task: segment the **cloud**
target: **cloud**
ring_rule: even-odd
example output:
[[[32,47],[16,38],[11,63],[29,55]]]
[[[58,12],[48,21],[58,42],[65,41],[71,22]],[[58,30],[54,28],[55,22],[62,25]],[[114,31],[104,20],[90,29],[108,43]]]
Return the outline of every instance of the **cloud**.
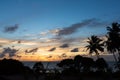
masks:
[[[33,54],[37,52],[38,48],[36,48],[29,50],[30,51],[26,50],[25,49],[25,53],[32,53]]]
[[[56,47],[55,47],[53,48],[52,48],[49,50],[47,51],[52,51],[56,50]]]
[[[5,27],[4,30],[5,33],[12,33],[16,31],[19,27],[18,24],[16,24],[14,25]]]
[[[62,56],[60,57],[66,57],[68,56],[64,53],[60,55]]]
[[[92,26],[90,27],[95,26],[93,27],[98,26],[105,24],[105,23],[97,19],[93,18],[91,19],[87,19],[81,22],[73,24],[67,27],[67,26],[63,28],[57,28],[49,30],[43,31],[39,33],[31,34],[26,34],[25,36],[21,37],[21,39],[25,40],[29,40],[33,41],[31,40],[42,42],[40,43],[44,43],[48,42],[46,43],[50,42],[48,43],[53,42],[57,42],[61,41],[65,43],[73,42],[75,40],[74,37],[75,39],[74,35],[70,40],[69,36],[66,35],[70,35],[78,31],[79,28],[87,26]],[[65,35],[67,36],[64,36]]]
[[[52,58],[54,56],[49,55],[51,56],[46,57],[48,58]]]
[[[59,28],[53,30],[49,30],[49,34],[50,33],[54,35],[58,35],[58,34],[61,29]]]
[[[78,37],[74,37],[72,38],[62,38],[60,41],[63,43],[67,43],[72,44],[70,43],[76,42],[74,43],[80,42],[84,40],[84,38]]]
[[[58,28],[57,29],[49,30],[45,31],[40,33],[39,35],[44,36],[51,34],[54,35],[58,35],[58,32],[62,29]]]
[[[80,28],[86,26],[95,26],[93,27],[98,26],[106,24],[105,23],[98,20],[99,19],[91,18],[93,19],[88,19],[83,21],[79,23],[72,24],[71,26],[63,28],[64,29],[58,29],[57,34],[59,35],[57,36],[69,35],[74,33]]]
[[[31,46],[40,45],[36,42],[30,41],[25,40],[27,41],[24,40],[23,41],[22,40],[20,44],[22,45],[26,45]]]
[[[0,54],[0,58],[6,57],[4,56],[7,54],[10,56],[8,57],[12,57],[16,55],[16,51],[17,52],[19,51],[15,49],[12,49],[8,47],[9,48],[3,48],[3,50]]]
[[[66,58],[67,57],[66,53],[63,53],[59,56],[57,57],[61,58]]]
[[[4,44],[12,42],[12,40],[4,39],[0,38],[0,44]]]
[[[70,46],[68,44],[64,44],[59,47],[61,48],[68,48]]]
[[[10,45],[11,43],[12,41],[13,43],[13,40],[5,39],[0,38],[0,48],[6,46],[6,45]]]
[[[70,51],[72,52],[79,52],[78,48],[75,48]]]

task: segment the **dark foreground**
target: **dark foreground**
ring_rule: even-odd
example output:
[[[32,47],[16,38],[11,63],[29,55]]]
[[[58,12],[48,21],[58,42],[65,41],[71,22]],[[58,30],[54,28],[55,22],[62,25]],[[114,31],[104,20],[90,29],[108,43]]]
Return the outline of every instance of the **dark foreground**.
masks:
[[[76,67],[72,64],[74,64],[72,60],[71,59],[67,59],[67,61],[65,60],[59,63],[58,66],[63,68],[60,70],[56,69],[50,70],[52,69],[47,70],[49,69],[44,69],[44,67],[42,63],[40,62],[35,63],[35,64],[32,69],[28,67],[23,65],[20,61],[11,59],[2,59],[4,60],[0,60],[0,80],[120,80],[120,70],[119,70],[115,72],[113,72],[113,71],[102,66],[97,68],[95,68],[95,65],[94,68],[95,69],[97,69],[93,71],[91,66],[88,66],[91,64],[84,64],[84,66],[80,67]],[[63,64],[64,63],[66,64]]]
[[[61,74],[56,76],[55,74],[51,73],[43,75],[41,75],[37,76],[39,75],[35,76],[37,75],[24,75],[20,74],[8,75],[0,75],[0,80],[120,80],[120,74],[117,76],[113,75],[115,76],[111,75],[105,75],[101,74],[103,75],[100,74],[96,76],[97,75],[86,74],[82,74],[76,75],[72,74],[74,75],[63,75]]]

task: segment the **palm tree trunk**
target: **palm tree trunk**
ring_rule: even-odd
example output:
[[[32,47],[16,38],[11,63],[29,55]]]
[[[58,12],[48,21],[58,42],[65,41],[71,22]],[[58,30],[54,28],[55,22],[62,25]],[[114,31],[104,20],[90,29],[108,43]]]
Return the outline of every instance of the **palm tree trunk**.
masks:
[[[119,63],[120,61],[120,49],[118,49],[118,56],[119,54],[118,58]]]
[[[115,53],[113,51],[113,56],[115,60],[116,64],[117,63],[117,59]]]
[[[113,51],[113,56],[115,60],[116,65],[120,71],[120,68],[118,62],[118,61],[114,52]]]
[[[119,57],[118,55],[118,60],[117,64],[120,71],[120,50],[118,48],[118,53]]]

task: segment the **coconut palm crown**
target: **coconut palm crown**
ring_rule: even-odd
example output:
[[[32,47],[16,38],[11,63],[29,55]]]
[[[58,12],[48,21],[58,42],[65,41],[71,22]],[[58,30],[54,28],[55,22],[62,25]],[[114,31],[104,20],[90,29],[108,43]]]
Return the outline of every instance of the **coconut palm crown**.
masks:
[[[99,58],[99,52],[103,52],[104,51],[104,47],[103,49],[104,45],[102,39],[101,39],[94,35],[93,34],[90,38],[89,37],[87,42],[89,43],[86,47],[88,51],[89,49],[89,54],[93,55],[92,54],[92,53],[96,53],[97,58]]]

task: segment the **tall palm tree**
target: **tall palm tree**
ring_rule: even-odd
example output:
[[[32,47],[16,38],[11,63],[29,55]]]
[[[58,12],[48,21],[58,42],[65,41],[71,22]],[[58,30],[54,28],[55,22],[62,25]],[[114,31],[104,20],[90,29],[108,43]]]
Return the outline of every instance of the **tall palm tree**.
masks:
[[[107,34],[108,38],[107,36],[109,42],[110,42],[111,47],[112,45],[112,50],[110,50],[115,52],[118,51],[119,53],[120,50],[120,24],[116,23],[112,23],[112,26],[111,27],[107,27],[108,33],[107,32],[108,36]],[[119,54],[119,55],[120,55],[120,54]]]
[[[111,40],[109,36],[105,36],[107,37],[107,40],[105,42],[105,47],[106,47],[108,52],[111,53],[112,53],[116,63],[117,63],[118,60],[117,59],[116,54],[115,56],[116,49],[115,49]]]
[[[97,58],[99,58],[99,52],[103,52],[104,50],[103,46],[104,46],[103,42],[101,41],[103,40],[94,35],[93,35],[89,38],[87,39],[90,40],[86,42],[90,43],[86,46],[87,50],[89,50],[89,54],[96,53]]]
[[[106,43],[107,51],[113,54],[114,58],[117,64],[118,61],[116,56],[115,53],[118,53],[120,58],[120,24],[116,23],[112,23],[112,26],[111,27],[107,27],[108,32],[106,38],[107,36],[107,41],[104,43]]]

